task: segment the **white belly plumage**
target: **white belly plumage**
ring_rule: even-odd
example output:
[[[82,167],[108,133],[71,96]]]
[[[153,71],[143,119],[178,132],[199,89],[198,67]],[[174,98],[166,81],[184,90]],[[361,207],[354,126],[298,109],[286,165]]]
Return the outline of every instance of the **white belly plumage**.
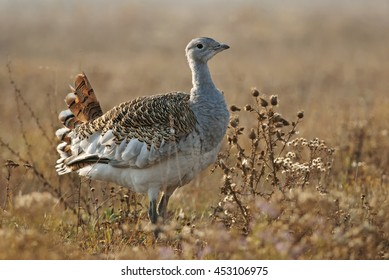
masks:
[[[153,188],[163,191],[170,190],[173,192],[175,188],[185,185],[193,179],[195,175],[215,161],[220,148],[220,144],[212,150],[204,154],[194,153],[185,154],[179,153],[159,163],[145,168],[121,167],[114,167],[108,164],[103,164],[97,163],[78,170],[79,175],[87,177],[96,180],[109,181],[128,188],[140,193],[146,193]]]

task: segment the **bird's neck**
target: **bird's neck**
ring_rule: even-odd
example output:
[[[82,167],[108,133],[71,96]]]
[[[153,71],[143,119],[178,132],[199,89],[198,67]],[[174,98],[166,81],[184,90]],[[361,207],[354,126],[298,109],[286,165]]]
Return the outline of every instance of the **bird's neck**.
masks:
[[[207,63],[201,62],[194,62],[192,61],[188,63],[190,67],[192,72],[192,86],[193,84],[192,92],[201,92],[203,88],[204,89],[216,89],[211,77]]]

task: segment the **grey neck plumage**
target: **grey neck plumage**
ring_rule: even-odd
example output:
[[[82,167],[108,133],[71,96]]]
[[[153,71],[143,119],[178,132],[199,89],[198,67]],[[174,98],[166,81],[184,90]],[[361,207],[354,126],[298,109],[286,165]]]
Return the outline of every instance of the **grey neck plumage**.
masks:
[[[207,63],[206,62],[189,60],[189,65],[191,69],[192,75],[192,84],[193,86],[192,91],[196,91],[200,90],[204,88],[211,91],[216,90],[216,88],[212,80]]]
[[[203,146],[204,151],[208,151],[216,147],[220,142],[225,134],[228,123],[229,115],[223,95],[219,91],[214,84],[211,77],[207,63],[199,61],[188,61],[192,72],[192,81],[193,87],[191,90],[191,104],[192,109],[195,113],[201,134],[204,141]]]

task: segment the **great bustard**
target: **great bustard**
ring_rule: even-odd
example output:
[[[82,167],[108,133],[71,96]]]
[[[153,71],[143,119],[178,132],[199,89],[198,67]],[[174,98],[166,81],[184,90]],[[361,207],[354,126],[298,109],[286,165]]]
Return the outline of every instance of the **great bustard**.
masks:
[[[112,182],[140,193],[147,193],[150,201],[148,213],[152,223],[156,223],[159,216],[164,217],[169,199],[175,189],[188,183],[202,170],[215,161],[228,125],[229,115],[223,95],[215,86],[211,78],[207,63],[213,56],[229,47],[210,38],[203,37],[191,40],[186,48],[186,55],[192,74],[193,86],[190,93],[174,92],[138,98],[118,105],[104,114],[85,74],[78,74],[73,91],[67,95],[65,101],[69,109],[61,112],[59,118],[65,127],[57,130],[56,134],[63,142],[56,147],[60,157],[55,168],[60,176],[73,171],[92,179]],[[158,205],[157,201],[160,190],[164,193]]]

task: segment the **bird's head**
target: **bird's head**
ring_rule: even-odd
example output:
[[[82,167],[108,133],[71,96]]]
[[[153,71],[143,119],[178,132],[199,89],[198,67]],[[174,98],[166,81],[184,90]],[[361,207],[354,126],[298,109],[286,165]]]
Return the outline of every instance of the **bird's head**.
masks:
[[[190,41],[186,48],[186,55],[189,62],[196,61],[206,63],[210,59],[216,54],[220,52],[229,48],[229,46],[225,44],[220,43],[211,38],[204,37],[200,37]]]

